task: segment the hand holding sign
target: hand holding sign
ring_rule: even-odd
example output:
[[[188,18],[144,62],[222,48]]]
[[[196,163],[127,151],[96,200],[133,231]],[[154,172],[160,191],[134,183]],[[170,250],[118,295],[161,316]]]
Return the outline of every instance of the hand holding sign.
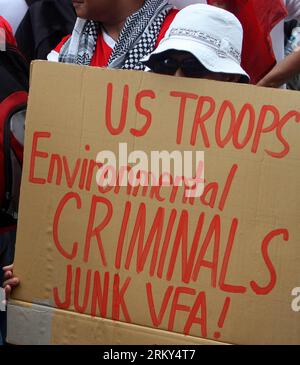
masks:
[[[30,311],[37,304],[39,313],[51,321],[50,343],[111,343],[121,340],[117,328],[140,328],[192,335],[192,340],[202,338],[240,344],[269,343],[298,344],[300,336],[300,326],[291,307],[291,288],[298,285],[300,270],[299,225],[300,187],[299,160],[299,98],[296,93],[275,91],[257,87],[183,78],[177,84],[173,78],[144,73],[108,70],[39,62],[33,65],[31,95],[27,118],[25,158],[16,257],[17,270],[23,285],[14,292],[15,301],[11,302],[16,320],[21,327],[23,309]],[[144,151],[146,155],[154,151],[205,151],[205,187],[201,197],[186,197],[181,186],[97,186],[96,176],[98,169],[95,160],[99,151],[109,151],[116,156],[120,143],[126,143],[132,151]],[[121,341],[141,343],[142,336],[128,336],[128,331]],[[6,284],[10,286],[19,282],[8,268]],[[109,326],[114,328],[112,338],[106,333]]]
[[[8,299],[10,295],[13,288],[17,287],[20,283],[20,282],[19,278],[15,277],[13,274],[13,265],[8,265],[10,266],[3,267],[4,274],[4,278],[5,280],[3,284],[3,288],[5,289],[6,296]]]

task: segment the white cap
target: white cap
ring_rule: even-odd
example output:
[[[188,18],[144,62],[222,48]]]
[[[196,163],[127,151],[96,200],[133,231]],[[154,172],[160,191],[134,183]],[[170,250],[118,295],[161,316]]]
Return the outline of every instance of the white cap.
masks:
[[[196,4],[185,7],[177,14],[165,35],[156,50],[142,60],[147,65],[151,68],[151,64],[161,56],[165,51],[175,50],[188,52],[198,59],[201,64],[210,71],[231,74],[237,74],[242,76],[242,82],[249,82],[249,76],[243,69],[240,64],[243,38],[243,29],[238,19],[231,13],[223,9],[214,6],[202,4]]]

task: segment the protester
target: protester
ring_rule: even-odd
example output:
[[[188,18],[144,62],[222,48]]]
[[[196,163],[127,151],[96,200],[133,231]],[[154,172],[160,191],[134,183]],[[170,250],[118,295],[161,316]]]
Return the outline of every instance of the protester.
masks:
[[[241,63],[243,67],[250,76],[252,84],[255,84],[275,66],[276,60],[272,47],[270,35],[271,30],[282,20],[286,17],[287,13],[283,0],[221,0],[169,0],[180,8],[184,7],[186,4],[204,2],[210,5],[218,6],[231,12],[237,17],[243,26],[244,36],[242,59]],[[300,0],[290,0],[290,2],[295,2]],[[281,45],[283,51],[283,42]]]
[[[72,35],[65,38],[48,56],[48,61],[57,61],[61,62],[112,68],[143,70],[145,66],[139,61],[145,56],[151,53],[157,46],[169,27],[177,12],[166,0],[72,0],[78,17]]]
[[[146,57],[143,61],[153,72],[168,75],[183,76],[197,78],[203,78],[213,80],[249,83],[249,77],[240,65],[243,37],[243,30],[241,25],[237,18],[231,13],[223,9],[208,5],[200,4],[188,6],[179,12],[176,16],[165,36],[155,51],[150,56]]]
[[[240,65],[243,31],[240,23],[234,15],[224,10],[214,7],[206,5],[194,5],[182,10],[176,17],[157,49],[150,56],[143,59],[142,65],[150,67],[155,72],[167,74],[173,74],[177,76],[203,77],[216,80],[242,82],[249,82],[249,77]],[[19,279],[13,276],[12,266],[5,268],[5,280],[4,285],[8,295],[12,288],[19,284]],[[181,29],[189,29],[191,34],[181,35]],[[199,38],[193,38],[194,33],[199,31]],[[155,2],[151,1],[145,2],[149,4]],[[220,45],[218,48],[216,44]]]
[[[258,86],[278,88],[289,81],[292,78],[300,73],[300,52],[298,51],[293,53],[288,56],[274,67],[258,84]]]

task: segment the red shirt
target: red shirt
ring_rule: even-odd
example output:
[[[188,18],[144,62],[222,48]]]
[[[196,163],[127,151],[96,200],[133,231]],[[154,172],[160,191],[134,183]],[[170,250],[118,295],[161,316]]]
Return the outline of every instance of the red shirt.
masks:
[[[112,50],[111,46],[105,41],[104,37],[102,31],[98,37],[95,52],[92,58],[90,66],[106,67],[108,63]],[[168,29],[174,18],[179,11],[175,9],[172,9],[167,16],[163,23],[156,43],[156,48],[165,35]],[[61,49],[64,44],[72,35],[67,35],[69,36],[64,37],[57,47],[54,50],[54,52],[59,53]]]

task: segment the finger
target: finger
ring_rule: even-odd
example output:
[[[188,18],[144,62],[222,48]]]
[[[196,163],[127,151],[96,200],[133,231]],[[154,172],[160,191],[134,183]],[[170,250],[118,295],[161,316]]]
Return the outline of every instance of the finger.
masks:
[[[3,267],[4,272],[5,271],[9,271],[7,270],[12,271],[13,269],[13,264]]]
[[[8,285],[12,287],[14,287],[18,286],[20,282],[19,278],[15,277],[10,279],[9,279],[5,281],[3,285],[4,287]]]
[[[6,271],[4,274],[4,279],[9,279],[13,277],[13,275],[12,271]]]
[[[6,297],[6,299],[8,299],[11,293],[11,287],[8,285],[7,284],[4,288]]]

